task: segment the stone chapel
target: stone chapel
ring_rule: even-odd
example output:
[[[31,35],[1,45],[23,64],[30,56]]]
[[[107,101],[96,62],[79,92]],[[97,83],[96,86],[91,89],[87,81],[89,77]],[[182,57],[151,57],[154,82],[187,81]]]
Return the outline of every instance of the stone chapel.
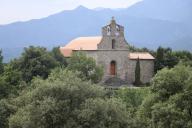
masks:
[[[66,57],[70,57],[71,56],[73,52],[81,51],[86,53],[86,55],[95,59],[97,64],[102,66],[104,69],[103,83],[104,82],[114,78],[119,78],[117,79],[121,80],[126,83],[131,84],[135,81],[135,73],[136,63],[139,58],[140,62],[140,78],[142,83],[149,83],[154,74],[154,59],[155,59],[150,53],[144,52],[130,52],[129,48],[129,44],[126,40],[124,34],[124,27],[116,23],[115,19],[113,17],[109,24],[103,27],[102,30],[102,36],[98,37],[80,37],[75,39],[70,42],[65,46],[60,48],[61,53]]]

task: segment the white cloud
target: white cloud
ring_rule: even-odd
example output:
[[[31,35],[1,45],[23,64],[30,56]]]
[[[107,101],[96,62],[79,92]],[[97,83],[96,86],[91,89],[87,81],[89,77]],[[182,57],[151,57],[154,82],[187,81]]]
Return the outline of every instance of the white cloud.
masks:
[[[17,21],[24,21],[43,17],[59,12],[63,10],[70,10],[75,8],[80,5],[87,6],[85,7],[92,8],[100,7],[111,8],[124,8],[129,6],[141,0],[0,0],[0,24],[5,24]]]

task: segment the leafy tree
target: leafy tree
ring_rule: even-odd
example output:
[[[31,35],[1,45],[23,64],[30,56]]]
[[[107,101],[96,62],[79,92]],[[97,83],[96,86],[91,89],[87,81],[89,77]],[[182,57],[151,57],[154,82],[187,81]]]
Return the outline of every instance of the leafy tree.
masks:
[[[4,68],[4,72],[3,73],[0,77],[0,99],[7,98],[10,96],[12,96],[16,94],[17,94],[17,92],[19,88],[18,88],[22,80],[21,79],[21,73],[18,71],[14,70],[11,66],[11,64],[7,64]]]
[[[185,116],[179,109],[175,108],[173,104],[169,104],[168,102],[162,103],[160,103],[162,102],[158,103],[153,106],[152,117],[152,127],[165,128],[175,128],[186,127],[186,118]]]
[[[73,72],[68,70],[64,70],[57,68],[53,70],[48,79],[42,80],[37,78],[33,80],[32,85],[29,89],[24,91],[18,98],[14,99],[15,103],[14,103],[17,109],[15,114],[12,114],[9,120],[9,127],[12,128],[22,127],[29,128],[43,127],[44,128],[57,128],[64,127],[68,128],[77,127],[81,128],[85,127],[90,128],[95,128],[99,127],[108,128],[127,128],[132,127],[133,121],[129,113],[126,108],[125,104],[123,104],[121,100],[114,98],[108,99],[106,95],[106,91],[101,87],[93,85],[89,82],[82,81],[79,77],[78,71],[77,73],[71,73]]]
[[[9,128],[8,124],[8,120],[9,116],[15,112],[15,110],[14,106],[11,105],[8,100],[2,99],[4,100],[0,100],[0,127],[3,128]]]
[[[77,111],[78,115],[78,119],[80,126],[80,127],[85,128],[85,127],[88,128],[132,128],[133,124],[133,120],[127,110],[125,105],[117,99],[107,99],[105,100],[101,99],[97,98],[99,99],[87,99],[85,103],[81,105],[81,108]]]
[[[160,46],[157,50],[156,57],[155,69],[156,71],[162,69],[164,66],[163,62],[164,64],[164,49],[161,47]]]
[[[166,100],[171,96],[182,91],[186,83],[186,81],[189,77],[190,72],[192,72],[190,67],[186,67],[181,65],[179,65],[174,68],[170,69],[166,69],[166,68],[156,74],[156,75],[152,82],[152,92],[153,92],[159,95],[159,99],[162,100]]]
[[[150,93],[149,88],[123,88],[121,89],[120,89],[116,91],[115,92],[114,97],[119,98],[127,104],[127,107],[132,107],[136,109],[141,105],[145,97],[149,95]]]
[[[11,91],[11,86],[1,78],[0,79],[0,100],[4,98],[7,98],[9,94]]]
[[[53,48],[51,52],[50,52],[53,57],[54,59],[55,57],[55,60],[61,65],[59,66],[66,67],[67,66],[67,62],[65,57],[61,54],[59,47],[54,47],[56,48]]]
[[[191,91],[192,87],[191,83],[192,81],[192,68],[181,65],[179,65],[171,69],[167,69],[167,68],[162,70],[157,73],[152,82],[152,85],[151,90],[152,94],[147,97],[144,101],[139,110],[137,115],[138,119],[143,126],[148,127],[170,128],[185,127],[187,128],[192,126],[192,112],[191,114],[192,109],[192,105],[191,99],[192,101],[192,95]]]
[[[72,56],[69,60],[68,65],[68,69],[73,71],[77,71],[80,72],[80,78],[84,79],[85,80],[90,80],[94,83],[98,83],[102,79],[103,73],[103,69],[99,66],[97,66],[95,60],[93,58],[87,57],[84,53],[80,52],[77,52],[72,55]]]
[[[6,65],[4,69],[4,73],[2,75],[2,79],[4,79],[4,81],[10,85],[15,86],[19,85],[22,80],[22,72],[17,69],[14,68],[15,65],[11,62],[10,63]]]
[[[155,64],[155,72],[157,72],[157,71],[162,69],[166,67],[168,68],[172,68],[179,63],[179,58],[178,60],[177,56],[174,55],[174,53],[171,48],[165,48],[159,47],[157,50]]]
[[[22,74],[22,80],[27,81],[25,82],[30,82],[33,78],[34,77],[39,76],[45,79],[47,78],[51,70],[52,69],[59,65],[58,64],[57,62],[49,53],[45,48],[37,47],[30,46],[29,48],[25,48],[25,50],[22,54],[22,56],[18,59],[17,59],[12,62],[13,64],[14,69],[20,71]]]
[[[150,118],[146,117],[149,115],[147,113],[143,114],[141,114],[147,111],[142,111],[145,109],[141,109],[141,106],[143,102],[146,98],[146,97],[151,96],[149,88],[123,88],[116,91],[115,90],[115,95],[113,95],[117,98],[119,98],[124,102],[122,103],[126,104],[127,110],[129,113],[129,115],[132,119],[132,123],[131,127],[136,128],[148,128],[148,126]],[[143,107],[146,108],[150,108],[148,107]],[[141,116],[144,115],[144,117]],[[141,111],[138,111],[139,110]],[[142,117],[139,117],[140,116]]]
[[[21,96],[16,99],[18,108],[17,112],[10,118],[9,126],[10,128],[21,127],[30,127],[28,128],[45,127],[47,128],[52,127],[58,128],[61,127],[78,127],[77,120],[77,115],[75,112],[86,99],[104,97],[105,93],[103,89],[99,87],[92,85],[88,82],[83,82],[78,76],[78,75],[66,70],[55,69],[47,80],[42,80],[36,79],[38,80],[33,81],[33,89],[29,89],[29,91],[25,91]]]

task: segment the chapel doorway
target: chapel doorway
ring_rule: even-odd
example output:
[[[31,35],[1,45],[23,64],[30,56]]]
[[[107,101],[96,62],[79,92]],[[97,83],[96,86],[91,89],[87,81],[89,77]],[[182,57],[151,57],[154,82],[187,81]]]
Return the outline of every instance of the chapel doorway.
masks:
[[[116,75],[116,62],[115,61],[111,61],[110,66],[110,75],[114,75],[112,76]]]

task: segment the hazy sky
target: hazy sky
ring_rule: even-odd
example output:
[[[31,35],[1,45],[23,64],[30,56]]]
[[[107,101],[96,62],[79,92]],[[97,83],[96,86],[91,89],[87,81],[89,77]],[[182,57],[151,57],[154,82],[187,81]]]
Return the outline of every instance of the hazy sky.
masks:
[[[63,10],[70,10],[75,8],[80,5],[82,5],[90,9],[98,7],[113,8],[124,8],[134,4],[135,3],[142,0],[0,0],[0,24],[6,24],[11,23],[17,21],[23,21],[45,17],[52,14],[59,12]]]

